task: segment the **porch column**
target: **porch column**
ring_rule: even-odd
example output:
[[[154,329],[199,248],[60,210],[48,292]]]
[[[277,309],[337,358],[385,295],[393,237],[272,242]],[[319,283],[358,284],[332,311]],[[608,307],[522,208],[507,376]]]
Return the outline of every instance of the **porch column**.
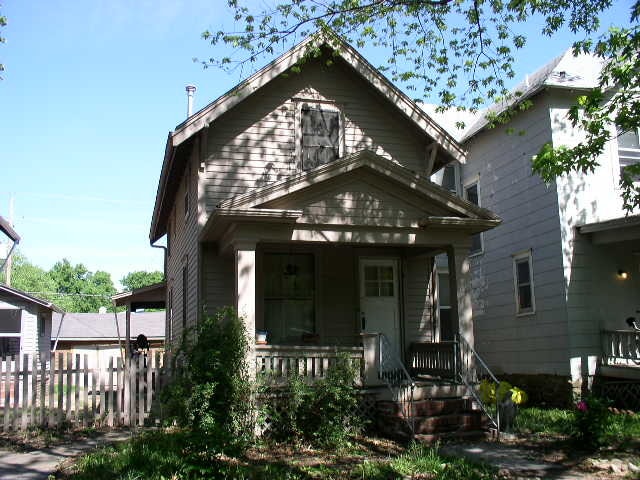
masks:
[[[469,246],[452,246],[447,249],[448,265],[449,271],[450,291],[452,294],[451,302],[453,330],[465,338],[472,347],[474,346],[474,336],[472,318],[471,289],[470,280],[470,265],[468,257]]]
[[[254,357],[255,355],[255,343],[256,271],[256,243],[234,244],[235,264],[235,292],[236,308],[238,315],[243,317],[250,351],[248,360],[249,366],[249,373],[252,377],[255,373]]]

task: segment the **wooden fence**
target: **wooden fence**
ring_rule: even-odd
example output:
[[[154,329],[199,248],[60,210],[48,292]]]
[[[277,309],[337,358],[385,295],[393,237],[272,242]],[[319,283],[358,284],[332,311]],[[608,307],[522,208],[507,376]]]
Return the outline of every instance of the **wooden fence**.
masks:
[[[50,361],[43,361],[30,355],[12,356],[0,360],[0,429],[5,430],[23,430],[31,426],[51,427],[65,425],[82,426],[141,426],[150,421],[156,395],[168,377],[164,369],[165,355],[158,353],[148,356],[142,355],[125,363],[121,357],[112,357],[100,369],[90,368],[88,356],[66,352],[52,354]]]

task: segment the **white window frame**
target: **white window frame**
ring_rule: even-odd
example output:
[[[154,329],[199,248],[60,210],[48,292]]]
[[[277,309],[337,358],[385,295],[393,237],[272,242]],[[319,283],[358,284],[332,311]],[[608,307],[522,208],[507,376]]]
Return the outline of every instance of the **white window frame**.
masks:
[[[463,198],[468,201],[468,197],[467,190],[475,185],[477,190],[478,203],[477,206],[481,208],[481,197],[480,180],[479,176],[478,176],[463,185]],[[483,232],[478,233],[480,240],[480,250],[472,253],[470,250],[469,257],[473,257],[478,256],[484,254],[484,236]]]
[[[536,311],[535,288],[535,283],[532,256],[532,249],[512,254],[514,290],[514,296],[516,312],[516,316],[522,316],[533,315]],[[517,269],[517,264],[523,260],[526,260],[529,268],[529,277],[530,281],[529,284],[531,291],[531,307],[523,310],[520,309],[519,294],[519,287]]]
[[[618,140],[619,135],[617,129],[613,129],[616,134],[616,152],[618,160],[618,168],[616,172],[616,176],[620,182],[621,178],[621,172],[622,168],[640,162],[640,149],[620,147]],[[630,157],[633,158],[634,152],[638,158],[637,162],[622,162],[620,155],[621,151],[626,152],[631,152],[632,156]],[[639,142],[640,140],[640,127],[636,130],[636,134],[638,137]],[[634,184],[638,184],[639,182],[635,180]],[[619,188],[619,182],[618,183],[617,188]]]
[[[302,156],[303,152],[302,143],[302,110],[306,108],[324,110],[338,113],[338,118],[339,124],[338,159],[343,157],[345,153],[345,130],[344,125],[345,123],[343,113],[340,107],[336,105],[334,101],[324,101],[316,99],[296,99],[295,125],[296,157],[297,168],[299,172],[303,172],[303,160]]]

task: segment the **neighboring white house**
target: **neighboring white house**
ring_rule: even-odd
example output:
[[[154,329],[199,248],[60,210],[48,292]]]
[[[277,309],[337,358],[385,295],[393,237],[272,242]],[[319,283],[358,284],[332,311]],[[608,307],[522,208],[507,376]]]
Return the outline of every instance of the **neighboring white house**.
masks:
[[[629,359],[638,357],[639,336],[631,332],[605,333],[628,328],[625,319],[640,316],[640,215],[624,217],[619,188],[620,168],[640,158],[638,131],[628,132],[608,144],[594,173],[570,173],[548,184],[532,173],[531,161],[545,143],[572,146],[584,138],[584,131],[572,126],[567,114],[577,95],[596,85],[601,63],[597,59],[584,55],[575,59],[569,50],[530,76],[515,89],[534,102],[531,108],[515,116],[508,125],[488,128],[484,113],[460,136],[467,153],[467,164],[450,168],[443,182],[467,199],[496,213],[504,221],[498,228],[476,235],[471,250],[473,311],[477,350],[496,372],[515,374],[553,374],[572,378],[575,386],[588,375],[593,375],[600,357],[605,356],[600,373],[611,376],[639,376],[611,367],[634,365]],[[610,352],[612,345],[621,346],[623,352]]]
[[[0,359],[10,355],[33,354],[39,355],[42,360],[48,360],[50,356],[50,346],[52,319],[53,312],[62,313],[61,309],[49,302],[38,298],[0,283]]]

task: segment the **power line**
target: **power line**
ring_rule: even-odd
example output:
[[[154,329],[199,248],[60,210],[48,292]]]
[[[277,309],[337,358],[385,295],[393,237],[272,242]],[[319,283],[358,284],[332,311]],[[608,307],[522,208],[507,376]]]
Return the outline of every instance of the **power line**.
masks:
[[[69,296],[73,296],[92,297],[111,298],[111,295],[105,294],[96,294],[74,293],[52,292],[25,292],[32,295],[46,295]]]

